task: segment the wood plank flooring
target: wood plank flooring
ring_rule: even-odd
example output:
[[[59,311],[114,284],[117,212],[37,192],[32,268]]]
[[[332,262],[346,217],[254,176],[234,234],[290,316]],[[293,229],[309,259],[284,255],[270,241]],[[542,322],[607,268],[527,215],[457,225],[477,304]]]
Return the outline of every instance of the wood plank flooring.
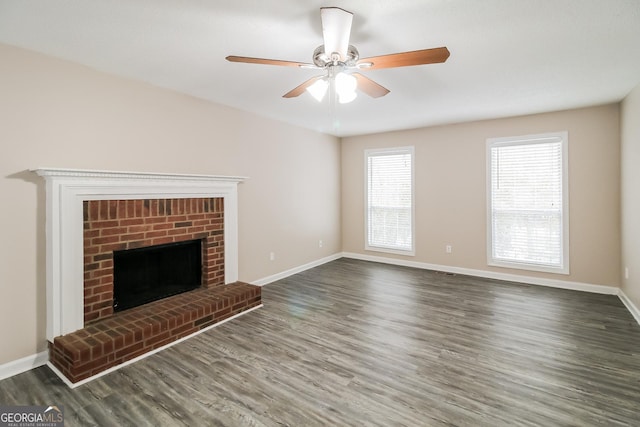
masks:
[[[640,425],[640,328],[617,297],[511,283],[345,259],[340,259],[263,287],[264,307],[127,367],[71,391],[45,366],[0,382],[0,405],[64,405],[67,426],[361,426],[479,426]]]

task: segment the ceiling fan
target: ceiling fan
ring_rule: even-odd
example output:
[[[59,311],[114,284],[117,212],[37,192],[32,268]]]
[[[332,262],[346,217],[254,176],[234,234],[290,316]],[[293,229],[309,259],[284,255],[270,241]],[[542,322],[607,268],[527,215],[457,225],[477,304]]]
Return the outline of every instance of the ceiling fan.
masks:
[[[433,48],[371,57],[361,59],[358,50],[349,43],[353,14],[343,9],[336,7],[324,7],[320,9],[322,25],[324,44],[316,48],[313,54],[313,63],[305,63],[283,60],[267,59],[238,56],[226,56],[227,61],[235,62],[296,67],[323,70],[324,74],[309,79],[282,96],[286,98],[299,97],[306,89],[316,100],[321,101],[331,85],[341,103],[350,102],[357,97],[356,88],[374,98],[382,97],[391,91],[357,71],[410,66],[445,62],[450,54],[446,47]]]

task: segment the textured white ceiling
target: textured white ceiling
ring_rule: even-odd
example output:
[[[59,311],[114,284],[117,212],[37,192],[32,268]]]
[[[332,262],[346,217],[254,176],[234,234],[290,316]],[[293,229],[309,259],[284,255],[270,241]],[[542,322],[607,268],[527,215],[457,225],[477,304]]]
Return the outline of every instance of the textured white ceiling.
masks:
[[[640,80],[640,0],[393,0],[306,1],[294,0],[0,0],[0,42],[30,49],[86,65],[102,71],[142,81],[318,131],[344,136],[582,107],[620,101]],[[281,95],[319,72],[313,70],[227,62],[224,58],[229,54],[309,62],[314,49],[322,43],[319,7],[336,5],[354,13],[351,41],[364,57],[447,45],[452,55],[446,63],[364,72],[371,78],[391,90],[391,94],[375,100],[361,93],[353,103],[332,108],[327,100],[320,104],[307,94],[287,100]]]

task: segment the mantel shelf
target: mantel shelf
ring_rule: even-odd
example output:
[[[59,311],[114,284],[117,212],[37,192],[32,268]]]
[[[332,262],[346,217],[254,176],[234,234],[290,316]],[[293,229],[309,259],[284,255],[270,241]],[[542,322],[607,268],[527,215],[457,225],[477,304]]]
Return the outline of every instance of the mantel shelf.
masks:
[[[218,182],[222,181],[231,182],[244,182],[248,177],[196,174],[165,173],[149,172],[106,171],[99,170],[81,169],[51,168],[37,168],[30,171],[46,178],[76,178],[107,179],[140,180],[182,181],[209,181]]]

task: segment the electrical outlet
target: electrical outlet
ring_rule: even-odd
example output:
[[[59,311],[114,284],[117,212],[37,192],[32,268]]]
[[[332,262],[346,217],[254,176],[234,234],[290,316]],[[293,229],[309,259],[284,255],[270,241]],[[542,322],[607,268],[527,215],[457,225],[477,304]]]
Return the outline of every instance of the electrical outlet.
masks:
[[[625,279],[629,279],[629,271],[628,267],[625,267],[624,273]]]
[[[452,253],[452,246],[450,245],[446,245],[446,249],[445,247],[446,253],[450,253],[448,254]]]
[[[270,257],[270,261],[274,261],[275,259],[275,254],[274,252],[270,252],[269,259]]]
[[[323,247],[323,241],[321,240],[319,240],[318,247],[321,248]]]

